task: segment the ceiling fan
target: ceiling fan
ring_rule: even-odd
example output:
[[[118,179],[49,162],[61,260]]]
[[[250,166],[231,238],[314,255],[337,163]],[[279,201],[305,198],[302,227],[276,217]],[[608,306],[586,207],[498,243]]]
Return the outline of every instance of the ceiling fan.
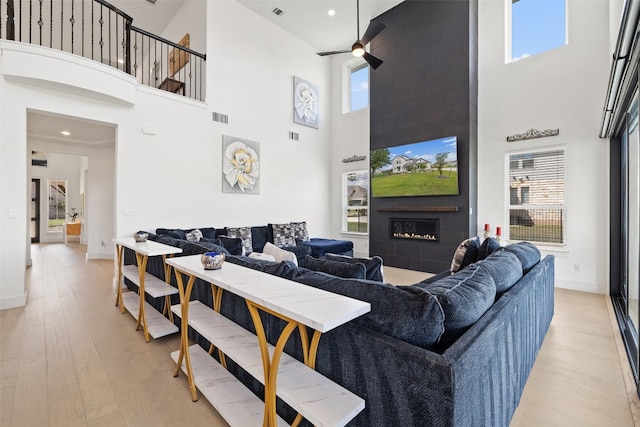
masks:
[[[359,0],[357,0],[357,40],[352,46],[350,50],[319,52],[318,55],[325,56],[350,52],[355,56],[363,58],[375,71],[383,62],[382,60],[365,51],[365,46],[384,29],[387,28],[385,24],[375,21],[371,21],[362,38],[360,40],[359,17]]]

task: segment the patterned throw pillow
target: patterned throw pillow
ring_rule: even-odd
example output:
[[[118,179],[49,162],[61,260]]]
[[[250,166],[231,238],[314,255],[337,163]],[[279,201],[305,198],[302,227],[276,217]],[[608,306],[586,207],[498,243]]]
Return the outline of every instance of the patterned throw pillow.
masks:
[[[191,242],[199,242],[203,235],[201,231],[202,230],[196,229],[195,230],[185,233],[186,239],[187,240]]]
[[[288,223],[286,224],[272,224],[273,236],[274,245],[278,247],[291,246],[296,246],[293,227]]]
[[[241,238],[245,256],[253,252],[252,240],[251,233],[251,227],[227,227],[227,237]]]
[[[291,222],[290,224],[293,229],[295,239],[299,239],[303,241],[304,242],[309,242],[310,240],[307,228],[306,222]]]
[[[452,274],[457,272],[472,263],[476,261],[480,245],[478,237],[476,237],[467,239],[460,243],[453,256],[450,269]]]

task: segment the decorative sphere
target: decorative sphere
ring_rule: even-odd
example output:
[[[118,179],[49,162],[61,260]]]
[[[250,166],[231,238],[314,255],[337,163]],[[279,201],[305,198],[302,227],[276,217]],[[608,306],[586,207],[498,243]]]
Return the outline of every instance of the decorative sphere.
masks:
[[[213,270],[220,269],[225,260],[225,254],[222,252],[207,252],[201,255],[201,262],[205,270]]]
[[[146,242],[146,241],[148,237],[148,233],[141,232],[134,234],[134,238],[135,242]]]

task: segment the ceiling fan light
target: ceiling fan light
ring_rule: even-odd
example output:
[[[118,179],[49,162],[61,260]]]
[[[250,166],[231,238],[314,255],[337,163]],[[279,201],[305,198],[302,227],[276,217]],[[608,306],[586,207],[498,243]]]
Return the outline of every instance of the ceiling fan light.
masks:
[[[353,44],[352,49],[352,54],[357,57],[361,57],[364,55],[365,51],[364,47],[361,43],[357,42]]]

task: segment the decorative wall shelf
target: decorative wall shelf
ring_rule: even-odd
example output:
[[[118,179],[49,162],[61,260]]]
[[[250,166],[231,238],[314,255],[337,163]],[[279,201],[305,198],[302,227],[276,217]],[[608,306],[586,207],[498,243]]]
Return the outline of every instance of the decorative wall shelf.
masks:
[[[459,206],[430,206],[428,207],[422,206],[420,207],[386,207],[376,208],[377,211],[390,212],[459,212]]]

